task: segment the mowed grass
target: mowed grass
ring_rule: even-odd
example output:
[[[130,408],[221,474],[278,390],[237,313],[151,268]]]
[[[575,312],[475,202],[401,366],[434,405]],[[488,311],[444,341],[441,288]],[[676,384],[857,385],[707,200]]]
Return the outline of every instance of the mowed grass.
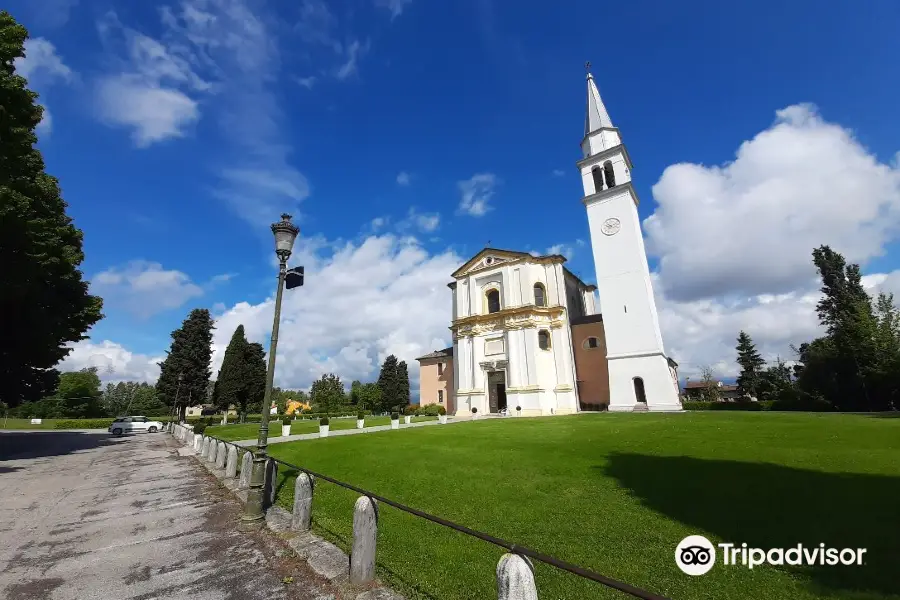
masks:
[[[679,414],[600,414],[550,418],[489,420],[272,445],[268,448],[273,456],[357,485],[397,501],[542,552],[673,599],[766,599],[851,598],[855,600],[900,598],[900,503],[900,420],[859,415],[711,412]],[[411,598],[467,599],[496,597],[495,566],[503,550],[381,504],[379,508],[378,577]],[[820,545],[868,549],[864,566],[726,567],[719,562],[705,577],[684,576],[674,563],[674,548],[689,534],[703,534],[715,543],[730,542],[764,548]],[[352,534],[352,510],[357,494],[320,480],[315,487],[314,530],[348,550]],[[625,598],[620,593],[538,562],[535,575],[540,598]],[[279,470],[278,503],[291,509],[295,471]]]
[[[259,422],[242,424],[213,426],[206,429],[206,434],[227,441],[249,440],[258,437]],[[292,422],[291,435],[319,433],[319,419],[314,420],[298,420]],[[347,419],[343,418],[331,418],[329,426],[331,431],[350,429],[356,429],[356,417]],[[382,417],[369,417],[365,419],[365,428],[390,424],[390,417],[384,416]],[[269,437],[281,436],[281,419],[269,421]],[[436,420],[436,417],[426,417],[413,417],[412,422]],[[401,418],[401,428],[404,426]]]
[[[42,424],[32,424],[30,419],[9,418],[5,419],[0,418],[0,429],[18,430],[27,429],[55,429],[55,423],[65,419],[42,419]]]

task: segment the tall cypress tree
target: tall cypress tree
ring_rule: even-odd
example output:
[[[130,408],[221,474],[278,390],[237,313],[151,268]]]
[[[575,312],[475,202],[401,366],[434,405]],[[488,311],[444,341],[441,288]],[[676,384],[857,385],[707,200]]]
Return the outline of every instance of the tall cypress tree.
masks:
[[[241,324],[236,328],[226,349],[216,381],[214,403],[218,409],[227,411],[232,404],[237,408],[241,401],[246,383],[246,367],[245,358],[248,343],[245,336],[244,326]],[[244,414],[242,410],[238,409],[239,414]]]
[[[266,355],[262,344],[254,342],[247,344],[245,351],[245,371],[247,375],[243,398],[239,405],[242,417],[247,413],[255,411],[257,407],[261,407],[265,394],[267,372]]]
[[[389,355],[383,362],[377,383],[378,386],[381,390],[381,397],[380,404],[377,408],[382,411],[394,410],[393,408],[400,405],[402,401],[402,394],[398,371],[398,361],[395,355]]]
[[[24,43],[29,33],[6,12],[0,10],[0,270],[3,280],[0,290],[0,386],[0,397],[11,406],[41,398],[53,392],[59,381],[59,374],[53,367],[70,352],[66,344],[87,338],[84,333],[101,318],[102,299],[90,294],[79,267],[83,260],[82,233],[66,214],[67,204],[61,199],[58,180],[46,173],[41,153],[36,147],[35,129],[42,119],[43,109],[36,103],[37,95],[26,87],[26,80],[15,72],[14,61],[24,56]]]
[[[741,330],[738,335],[736,348],[737,352],[737,361],[741,368],[741,370],[737,378],[737,385],[742,395],[758,397],[759,393],[759,385],[761,376],[765,362],[760,355],[755,346],[750,336],[745,331]]]
[[[397,374],[399,394],[399,403],[402,408],[410,404],[410,385],[408,369],[407,365],[405,361],[399,361],[397,368]]]
[[[213,321],[207,309],[193,309],[181,327],[172,333],[173,342],[165,360],[160,364],[161,372],[156,386],[158,397],[168,406],[178,405],[182,419],[187,406],[199,404],[205,400],[210,376],[210,367]]]

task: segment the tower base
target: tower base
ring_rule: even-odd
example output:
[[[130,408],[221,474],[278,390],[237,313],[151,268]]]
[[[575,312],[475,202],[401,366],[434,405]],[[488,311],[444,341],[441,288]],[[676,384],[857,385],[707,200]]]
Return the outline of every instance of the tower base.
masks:
[[[665,356],[661,353],[645,355],[617,357],[608,358],[610,390],[610,403],[608,408],[609,412],[679,412],[683,410],[678,393],[678,385]],[[646,408],[640,404],[644,401]]]

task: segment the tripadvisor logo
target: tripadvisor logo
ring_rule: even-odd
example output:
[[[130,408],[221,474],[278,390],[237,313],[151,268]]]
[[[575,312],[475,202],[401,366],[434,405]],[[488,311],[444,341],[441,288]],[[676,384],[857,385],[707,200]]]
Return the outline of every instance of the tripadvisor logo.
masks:
[[[721,553],[722,564],[726,566],[743,566],[750,569],[762,565],[805,565],[810,566],[863,565],[866,548],[831,548],[821,544],[811,547],[806,547],[801,544],[788,548],[773,548],[766,550],[750,547],[746,544],[720,543],[718,547]],[[681,540],[675,551],[675,560],[677,565],[684,573],[694,576],[702,575],[710,571],[716,562],[716,547],[704,536],[692,535]]]

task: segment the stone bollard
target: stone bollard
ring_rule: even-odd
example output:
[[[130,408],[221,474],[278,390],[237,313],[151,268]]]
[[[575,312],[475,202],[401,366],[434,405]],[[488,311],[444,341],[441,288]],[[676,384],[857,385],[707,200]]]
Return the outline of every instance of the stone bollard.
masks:
[[[199,453],[202,449],[202,444],[203,438],[202,434],[193,434],[193,449],[195,453]]]
[[[309,531],[311,524],[311,513],[313,497],[314,482],[313,478],[306,473],[301,472],[296,478],[294,500],[292,515],[292,529],[299,531]]]
[[[210,450],[211,440],[208,436],[204,436],[202,444],[201,457],[204,460],[208,459],[209,454]]]
[[[508,553],[503,555],[498,563],[496,572],[498,593],[498,600],[537,600],[538,597],[534,577],[533,569],[529,561],[525,557]]]
[[[277,475],[278,467],[276,462],[271,458],[269,458],[266,463],[264,486],[264,508],[268,508],[275,504],[277,488]]]
[[[250,485],[253,461],[253,454],[249,451],[245,451],[241,461],[241,469],[239,481],[239,489],[248,489]]]
[[[223,441],[219,441],[217,445],[217,450],[216,454],[215,467],[217,469],[225,469],[226,456],[227,450],[226,445]]]
[[[210,447],[209,454],[207,458],[207,462],[214,464],[215,463],[218,447],[217,442],[214,438],[210,438]]]
[[[350,559],[350,565],[349,580],[352,585],[360,585],[370,582],[374,579],[375,567],[377,532],[377,509],[374,501],[363,495],[355,503],[353,522],[353,538]]]
[[[237,447],[233,445],[229,445],[227,452],[227,456],[225,478],[232,479],[236,477],[238,464]]]

